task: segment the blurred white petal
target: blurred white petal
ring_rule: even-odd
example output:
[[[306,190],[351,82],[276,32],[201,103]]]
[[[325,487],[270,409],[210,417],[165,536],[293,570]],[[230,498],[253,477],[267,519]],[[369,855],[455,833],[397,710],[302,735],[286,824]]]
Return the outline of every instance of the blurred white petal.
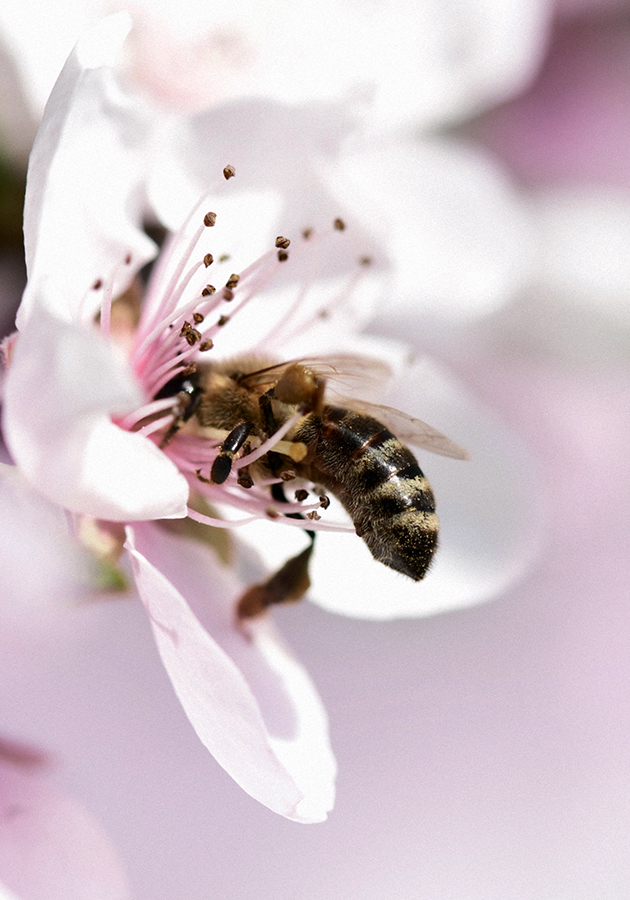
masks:
[[[419,141],[401,141],[371,151],[354,153],[324,171],[332,193],[354,213],[360,223],[373,224],[382,242],[382,250],[394,264],[387,284],[387,311],[416,313],[460,321],[490,314],[518,294],[529,274],[532,252],[532,237],[528,211],[504,173],[474,147],[442,139]]]

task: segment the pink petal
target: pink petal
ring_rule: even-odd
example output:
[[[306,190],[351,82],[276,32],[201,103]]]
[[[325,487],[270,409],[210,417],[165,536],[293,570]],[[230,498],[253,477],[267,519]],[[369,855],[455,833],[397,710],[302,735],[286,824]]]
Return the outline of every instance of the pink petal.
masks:
[[[24,218],[25,246],[29,283],[16,321],[22,329],[35,309],[46,308],[69,320],[90,319],[96,311],[96,296],[89,307],[82,301],[97,279],[115,280],[115,293],[121,292],[141,265],[154,254],[154,245],[139,228],[141,216],[142,147],[147,126],[145,107],[122,92],[111,69],[132,22],[124,13],[104,19],[76,45],[53,90],[30,158]]]
[[[0,880],[23,900],[124,900],[130,896],[120,861],[99,826],[81,806],[47,780],[25,768],[0,759]]]
[[[242,587],[229,572],[215,563],[207,549],[190,540],[170,536],[156,526],[140,525],[128,530],[128,544],[137,586],[149,615],[162,659],[185,711],[204,745],[243,789],[274,811],[298,822],[322,821],[333,804],[335,764],[329,745],[326,717],[320,701],[307,675],[278,638],[269,620],[251,624],[247,634],[237,628],[233,619],[234,603]],[[202,606],[204,621],[211,623],[212,637],[191,610],[183,595]],[[159,560],[159,571],[149,559]]]
[[[519,97],[486,115],[477,123],[476,131],[486,145],[505,160],[519,178],[530,184],[573,183],[577,181],[600,181],[627,186],[630,182],[630,165],[627,147],[630,136],[627,112],[630,101],[630,28],[626,17],[612,18],[608,21],[594,18],[559,25],[540,73],[530,88]]]
[[[188,495],[188,484],[167,457],[147,438],[126,432],[111,422],[111,414],[122,414],[138,407],[142,401],[131,372],[98,333],[67,324],[41,311],[17,340],[5,386],[4,433],[13,458],[26,478],[49,499],[71,510],[114,521],[184,516]]]

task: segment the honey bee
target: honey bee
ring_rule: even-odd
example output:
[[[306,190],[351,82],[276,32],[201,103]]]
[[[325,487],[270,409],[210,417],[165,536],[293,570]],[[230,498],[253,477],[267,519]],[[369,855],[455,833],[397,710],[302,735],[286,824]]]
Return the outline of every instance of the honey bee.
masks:
[[[217,486],[227,481],[236,465],[239,485],[248,489],[261,477],[271,482],[272,499],[286,503],[285,485],[295,478],[312,484],[321,492],[330,492],[342,504],[374,559],[418,582],[426,575],[437,547],[439,526],[433,492],[413,453],[402,440],[443,455],[464,459],[467,453],[432,427],[399,411],[362,401],[329,397],[328,387],[341,370],[359,375],[366,362],[355,356],[325,360],[296,360],[278,364],[243,357],[214,364],[199,364],[193,373],[175,378],[164,387],[158,396],[179,396],[179,410],[162,444],[167,443],[179,429],[198,437],[222,437],[208,479],[198,472],[199,479]],[[306,550],[291,559],[265,583],[249,589],[241,600],[238,615],[244,618],[257,614],[271,605],[300,598],[309,586],[307,569],[316,534],[305,527],[311,542]],[[238,467],[239,456],[246,456],[252,444],[265,442],[292,419],[293,423],[284,437],[250,466]],[[298,490],[295,497],[305,499],[308,491]],[[303,518],[298,512],[286,515]],[[325,507],[328,498],[320,498]]]

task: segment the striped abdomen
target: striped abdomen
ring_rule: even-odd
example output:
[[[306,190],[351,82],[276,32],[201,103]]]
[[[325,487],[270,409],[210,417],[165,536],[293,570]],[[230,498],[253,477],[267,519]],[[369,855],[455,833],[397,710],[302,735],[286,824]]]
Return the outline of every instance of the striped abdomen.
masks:
[[[301,467],[302,474],[324,487],[340,500],[375,559],[417,581],[425,576],[437,545],[438,524],[433,493],[414,456],[382,423],[370,416],[337,407],[325,407],[321,416],[308,415],[292,439],[302,441],[311,449],[308,464]]]

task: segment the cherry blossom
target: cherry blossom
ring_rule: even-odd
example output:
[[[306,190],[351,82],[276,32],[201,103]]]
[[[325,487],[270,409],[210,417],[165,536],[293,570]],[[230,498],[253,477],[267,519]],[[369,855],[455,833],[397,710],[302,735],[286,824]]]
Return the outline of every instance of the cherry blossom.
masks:
[[[283,359],[337,352],[363,354],[398,375],[400,405],[407,405],[406,351],[400,344],[357,333],[374,308],[387,258],[356,217],[340,218],[325,188],[298,156],[287,168],[288,187],[283,195],[271,178],[256,181],[247,163],[248,147],[234,159],[235,179],[209,167],[203,200],[183,217],[182,200],[196,183],[203,142],[197,142],[197,166],[166,169],[175,131],[141,99],[121,89],[113,64],[130,25],[127,16],[114,16],[86,36],[69,58],[49,101],[30,162],[25,214],[25,243],[29,282],[17,316],[18,334],[9,344],[3,427],[12,458],[31,487],[68,512],[77,536],[89,522],[123,540],[121,528],[127,522],[125,543],[139,594],[147,610],[162,660],[188,716],[203,743],[244,789],[275,811],[301,822],[320,821],[332,805],[335,768],[322,705],[307,675],[282,642],[268,617],[236,624],[233,607],[246,585],[292,554],[296,542],[304,543],[300,521],[282,516],[270,523],[262,490],[210,485],[202,477],[218,453],[217,442],[197,445],[183,434],[164,440],[178,414],[178,396],[160,396],[161,389],[203,353],[223,358],[245,350]],[[427,578],[424,601],[414,585],[370,562],[368,551],[332,503],[331,515],[307,524],[323,539],[314,559],[312,598],[338,611],[378,618],[425,614],[490,598],[521,573],[536,546],[537,533],[527,521],[525,495],[519,488],[527,463],[518,447],[483,410],[470,410],[458,386],[425,361],[407,373],[417,380],[438,418],[455,422],[458,430],[473,417],[477,422],[473,453],[491,434],[492,452],[480,454],[443,517],[443,549]],[[187,515],[215,527],[208,534],[224,534],[235,563],[226,568],[204,537],[204,547],[154,521],[182,521]],[[151,210],[171,229],[137,311],[138,271],[156,252],[141,225]],[[301,170],[310,204],[299,205],[303,237],[295,213],[282,215]],[[494,480],[493,510],[484,511],[484,498],[495,467],[493,453],[499,454],[513,475],[506,481]],[[459,552],[468,542],[458,508],[471,508],[481,551]],[[194,495],[234,511],[221,518],[195,510]],[[293,235],[288,255],[271,242],[282,221]],[[330,568],[358,573],[354,589],[336,585]],[[236,528],[252,549],[231,539]],[[503,507],[498,529],[495,506]]]

